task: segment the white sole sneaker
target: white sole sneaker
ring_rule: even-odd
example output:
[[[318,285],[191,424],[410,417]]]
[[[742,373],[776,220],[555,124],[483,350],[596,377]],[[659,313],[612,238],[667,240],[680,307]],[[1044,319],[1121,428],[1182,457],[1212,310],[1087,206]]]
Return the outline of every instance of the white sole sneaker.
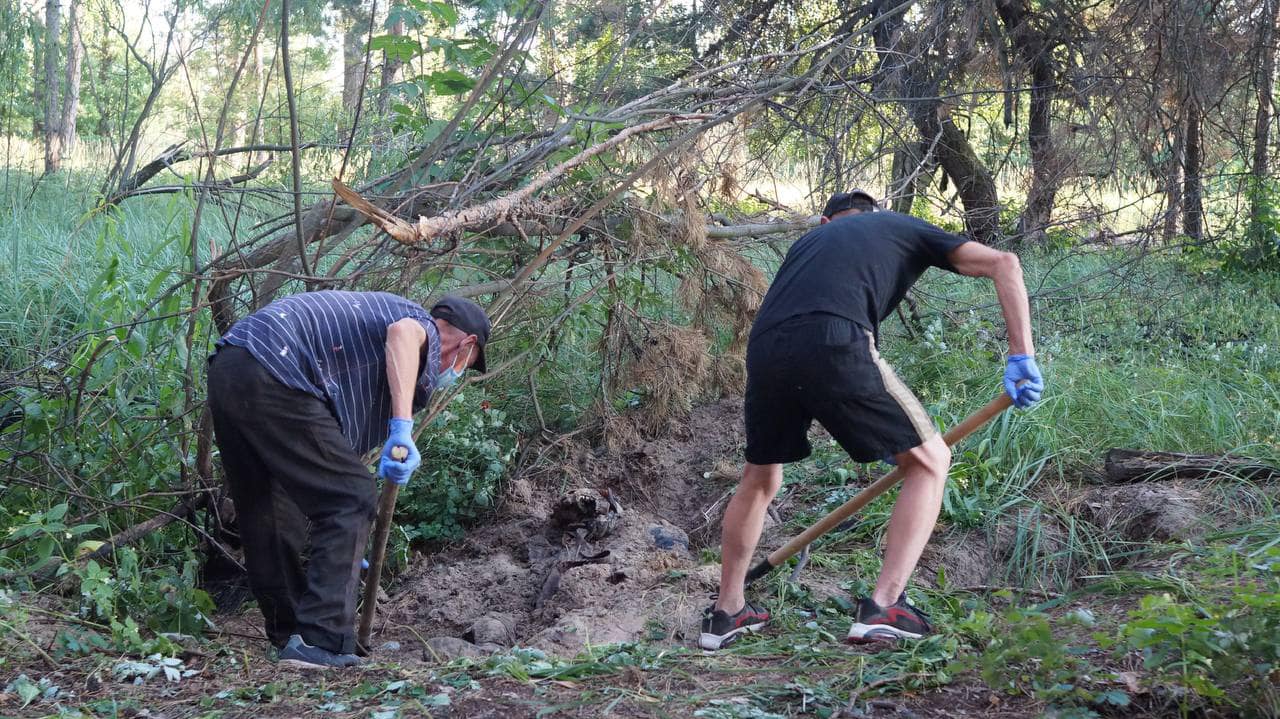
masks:
[[[277,662],[278,666],[291,668],[306,671],[327,671],[339,668],[337,667],[294,659],[282,659]]]
[[[890,625],[854,623],[849,630],[846,641],[854,644],[882,642],[896,642],[906,639],[920,639],[923,635],[907,631]]]
[[[732,630],[726,634],[720,635],[704,632],[700,634],[699,645],[703,650],[714,651],[728,647],[735,642],[742,636],[748,633],[755,633],[767,626],[768,621],[745,625]]]

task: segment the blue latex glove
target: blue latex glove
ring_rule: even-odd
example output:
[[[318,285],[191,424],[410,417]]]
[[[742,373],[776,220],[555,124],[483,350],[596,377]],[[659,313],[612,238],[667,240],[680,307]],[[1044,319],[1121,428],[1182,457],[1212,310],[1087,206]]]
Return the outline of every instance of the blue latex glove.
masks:
[[[389,422],[389,436],[384,446],[379,463],[378,475],[400,485],[406,484],[412,474],[420,465],[421,457],[414,443],[412,435],[413,420],[392,418]],[[398,460],[392,453],[400,447],[408,453]]]
[[[1025,409],[1039,400],[1044,388],[1043,379],[1033,356],[1024,354],[1008,356],[1006,371],[1004,375],[1004,387],[1016,407]]]

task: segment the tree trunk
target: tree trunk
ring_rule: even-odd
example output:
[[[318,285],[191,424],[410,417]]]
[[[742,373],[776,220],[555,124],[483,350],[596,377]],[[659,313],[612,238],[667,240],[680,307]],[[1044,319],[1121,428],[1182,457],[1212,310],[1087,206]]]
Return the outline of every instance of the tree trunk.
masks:
[[[255,42],[253,48],[253,75],[254,99],[266,96],[267,90],[261,46],[261,42]],[[253,113],[249,144],[257,144],[262,142],[262,110],[256,101],[251,104],[249,111]],[[255,165],[265,162],[269,155],[265,151],[253,155],[250,164]]]
[[[937,138],[934,151],[939,164],[954,183],[965,210],[965,226],[972,239],[991,246],[999,246],[1004,243],[999,225],[999,209],[997,189],[992,175],[977,156],[964,133],[953,121],[942,103],[936,100],[912,101],[909,113],[927,144]],[[937,92],[917,92],[915,97],[935,97]]]
[[[1199,455],[1143,450],[1134,450],[1114,448],[1108,451],[1105,458],[1105,471],[1108,482],[1119,484],[1176,479],[1192,479],[1221,477],[1229,475],[1254,479],[1264,479],[1280,477],[1280,469],[1242,458],[1225,455]]]
[[[1163,220],[1162,241],[1165,245],[1172,244],[1177,233],[1177,222],[1182,204],[1183,170],[1184,166],[1183,153],[1183,125],[1180,118],[1175,122],[1170,147],[1169,156],[1166,161],[1165,185],[1164,192],[1166,199],[1166,206]]]
[[[44,68],[43,54],[44,48],[43,29],[38,23],[39,17],[33,14],[32,29],[30,33],[30,39],[32,43],[31,68],[32,91],[31,98],[33,108],[43,108],[45,103]],[[42,137],[44,125],[42,112],[34,110],[31,114],[31,137],[36,138]]]
[[[1193,98],[1187,107],[1186,130],[1184,137],[1184,155],[1185,161],[1183,183],[1183,230],[1185,235],[1193,241],[1203,240],[1203,204],[1201,175],[1202,167],[1201,107],[1199,101]]]
[[[1256,82],[1257,100],[1251,169],[1254,190],[1251,197],[1250,218],[1250,233],[1255,245],[1262,249],[1268,241],[1268,230],[1264,223],[1267,212],[1264,194],[1268,191],[1265,186],[1270,180],[1268,174],[1270,154],[1270,128],[1274,100],[1273,94],[1276,52],[1275,38],[1277,25],[1280,21],[1280,0],[1264,0],[1257,31],[1257,73]]]
[[[874,22],[873,36],[879,58],[871,79],[875,92],[880,95],[900,94],[907,113],[919,132],[924,148],[931,147],[937,163],[954,182],[965,210],[966,228],[972,239],[990,245],[1004,244],[999,224],[998,196],[994,179],[973,149],[964,133],[951,119],[947,104],[940,100],[940,87],[948,69],[928,64],[920,59],[927,53],[919,47],[911,47],[912,41],[903,41],[901,7],[912,0],[876,0],[870,5]],[[963,67],[972,51],[969,47],[956,56],[938,61],[952,68]],[[923,37],[913,39],[917,44],[923,41]]]
[[[997,11],[1016,50],[1019,58],[1029,71],[1031,80],[1028,132],[1028,143],[1032,165],[1032,184],[1027,196],[1027,204],[1019,222],[1019,237],[1023,240],[1040,240],[1051,221],[1053,206],[1063,175],[1063,167],[1053,144],[1051,107],[1055,95],[1056,71],[1052,56],[1053,43],[1046,33],[1032,23],[1031,10],[1026,0],[999,0]]]
[[[389,106],[391,94],[390,88],[396,81],[400,70],[404,62],[398,58],[390,58],[384,51],[377,106],[379,115],[385,116],[389,110]],[[400,20],[395,23],[391,31],[392,35],[404,35],[406,30],[404,21]]]
[[[111,114],[107,110],[106,105],[109,95],[107,91],[109,87],[109,70],[115,61],[111,51],[108,32],[102,31],[98,49],[99,53],[96,82],[90,82],[90,97],[98,112],[98,116],[94,133],[98,136],[104,138],[111,138],[112,134]]]
[[[891,170],[891,184],[887,195],[891,200],[891,210],[905,214],[910,213],[921,182],[932,176],[936,168],[936,162],[931,151],[930,142],[909,142],[893,154]]]
[[[1046,54],[1032,65],[1032,85],[1030,96],[1028,143],[1031,157],[1033,174],[1032,185],[1028,193],[1026,207],[1020,221],[1019,233],[1026,239],[1042,240],[1052,218],[1052,211],[1062,175],[1051,134],[1051,109],[1053,94],[1054,73]]]
[[[62,105],[62,111],[60,121],[60,144],[63,152],[70,152],[74,147],[76,140],[76,129],[81,85],[82,65],[84,49],[79,20],[80,0],[71,0],[69,6],[68,29],[68,49],[66,69],[66,83]]]
[[[351,10],[347,15],[348,24],[344,36],[344,78],[342,98],[343,107],[349,113],[354,112],[360,93],[360,89],[365,77],[365,44],[367,32],[367,17],[361,17],[358,10]]]
[[[60,0],[47,0],[46,5],[45,49],[44,62],[45,103],[44,114],[45,150],[45,174],[58,171],[62,160],[58,71],[59,67],[59,48],[61,29]]]

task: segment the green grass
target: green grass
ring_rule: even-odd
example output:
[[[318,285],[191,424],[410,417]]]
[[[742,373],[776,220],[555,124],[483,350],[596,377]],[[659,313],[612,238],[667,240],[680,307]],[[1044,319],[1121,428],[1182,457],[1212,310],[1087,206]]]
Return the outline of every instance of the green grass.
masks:
[[[1280,459],[1280,312],[1280,279],[1272,275],[1201,274],[1174,258],[1154,255],[1125,268],[1126,253],[1113,252],[1025,257],[1029,285],[1033,290],[1033,319],[1039,361],[1048,381],[1044,401],[1030,412],[1020,413],[1005,445],[1025,457],[1052,457],[1067,464],[1093,463],[1111,446],[1211,453],[1232,452],[1270,462]],[[923,341],[902,341],[902,324],[892,321],[885,351],[906,379],[944,421],[962,414],[955,405],[971,405],[997,392],[1005,347],[999,339],[1003,332],[990,284],[934,273],[921,285],[922,305],[939,329]]]
[[[40,183],[28,200],[31,180],[15,184],[0,202],[4,220],[0,227],[0,297],[0,368],[19,369],[40,358],[43,352],[60,347],[70,336],[95,329],[94,320],[125,322],[144,309],[150,287],[175,282],[186,265],[187,241],[192,203],[182,195],[133,199],[111,212],[89,216],[95,186],[93,177],[69,173]],[[100,277],[114,265],[120,291],[127,292],[127,304],[113,315],[100,293]]]

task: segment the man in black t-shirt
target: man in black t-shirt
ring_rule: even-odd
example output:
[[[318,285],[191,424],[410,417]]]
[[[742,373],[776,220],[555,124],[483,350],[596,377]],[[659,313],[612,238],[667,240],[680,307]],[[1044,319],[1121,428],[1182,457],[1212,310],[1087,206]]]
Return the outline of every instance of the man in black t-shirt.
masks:
[[[904,590],[936,522],[952,454],[923,407],[877,352],[878,328],[929,266],[993,280],[1007,326],[1010,352],[1004,378],[1005,389],[1019,408],[1039,400],[1043,382],[1033,356],[1028,301],[1018,257],[953,235],[914,217],[880,210],[869,193],[855,191],[833,195],[824,209],[820,225],[792,245],[757,315],[747,349],[747,386],[744,407],[747,442],[745,473],[723,519],[721,584],[716,603],[704,613],[699,645],[708,650],[723,648],[744,633],[762,629],[770,614],[745,602],[743,582],[769,505],[782,483],[782,464],[806,458],[811,451],[806,432],[815,418],[856,461],[893,460],[905,475],[887,530],[885,560],[873,594],[860,599],[848,639],[852,643],[920,638],[931,630],[926,618],[906,601]]]

